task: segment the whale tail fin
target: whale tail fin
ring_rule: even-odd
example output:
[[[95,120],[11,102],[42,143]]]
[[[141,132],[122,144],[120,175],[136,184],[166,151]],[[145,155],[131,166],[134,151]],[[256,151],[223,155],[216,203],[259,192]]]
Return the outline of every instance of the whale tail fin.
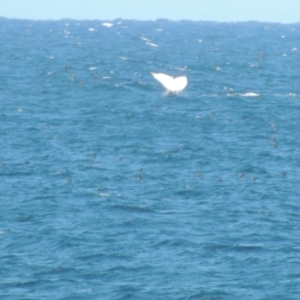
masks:
[[[161,83],[170,93],[168,94],[174,94],[178,93],[184,89],[187,86],[188,82],[187,77],[185,76],[180,76],[175,78],[166,74],[161,73],[157,73],[151,72],[151,73],[155,79]]]

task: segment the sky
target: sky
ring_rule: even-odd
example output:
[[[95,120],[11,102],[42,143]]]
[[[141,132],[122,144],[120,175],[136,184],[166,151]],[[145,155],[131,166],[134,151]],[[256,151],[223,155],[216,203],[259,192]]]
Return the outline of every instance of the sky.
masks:
[[[57,20],[66,18],[82,20],[86,19],[99,20],[113,20],[119,18],[125,19],[148,20],[154,20],[160,18],[164,18],[173,20],[218,21],[222,22],[243,21],[247,21],[251,20],[258,21],[288,23],[295,23],[300,22],[300,0],[0,0],[0,17],[24,19],[43,20]]]

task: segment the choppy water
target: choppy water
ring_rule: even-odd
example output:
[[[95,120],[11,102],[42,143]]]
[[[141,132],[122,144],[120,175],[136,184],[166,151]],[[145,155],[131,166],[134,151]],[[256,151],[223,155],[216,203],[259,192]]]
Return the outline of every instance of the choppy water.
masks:
[[[300,191],[299,187],[300,141],[299,137],[300,117],[300,24],[287,25],[251,22],[247,23],[173,22],[162,20],[151,22],[116,20],[111,22],[95,21],[25,21],[0,19],[0,147],[0,299],[276,299],[300,299]],[[164,72],[171,75],[187,75],[189,82],[187,89],[176,96],[166,96],[163,87],[152,77],[150,72]]]

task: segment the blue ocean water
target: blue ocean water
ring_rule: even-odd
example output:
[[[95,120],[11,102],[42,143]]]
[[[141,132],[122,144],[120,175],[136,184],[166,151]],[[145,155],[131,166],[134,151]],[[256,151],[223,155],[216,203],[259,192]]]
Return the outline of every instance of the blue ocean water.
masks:
[[[110,22],[65,20],[57,21],[12,20],[1,18],[0,23],[0,90],[0,279],[0,299],[231,299],[299,299],[300,295],[300,150],[300,24],[190,22],[115,20]],[[176,96],[168,96],[161,85],[151,76],[151,72],[162,72],[172,75],[187,75],[189,82],[188,87]]]

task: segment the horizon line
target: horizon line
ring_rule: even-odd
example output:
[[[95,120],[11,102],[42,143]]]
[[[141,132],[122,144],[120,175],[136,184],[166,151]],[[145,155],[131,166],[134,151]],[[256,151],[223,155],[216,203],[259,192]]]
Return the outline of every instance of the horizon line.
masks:
[[[204,20],[187,19],[183,18],[181,19],[177,19],[163,18],[161,17],[153,19],[149,18],[150,19],[143,19],[125,18],[119,17],[112,19],[105,19],[85,18],[81,18],[79,19],[70,17],[56,18],[28,18],[14,17],[10,17],[0,16],[0,19],[14,20],[25,21],[61,21],[65,20],[80,21],[96,21],[111,22],[119,20],[126,21],[152,22],[160,21],[161,20],[165,21],[178,22],[184,22],[182,21],[191,22],[200,22],[223,23],[259,23],[280,24],[285,25],[300,24],[300,21],[296,22],[269,21],[265,21],[252,19],[246,20],[234,20],[230,21],[226,20],[227,21],[214,20],[202,19]]]

